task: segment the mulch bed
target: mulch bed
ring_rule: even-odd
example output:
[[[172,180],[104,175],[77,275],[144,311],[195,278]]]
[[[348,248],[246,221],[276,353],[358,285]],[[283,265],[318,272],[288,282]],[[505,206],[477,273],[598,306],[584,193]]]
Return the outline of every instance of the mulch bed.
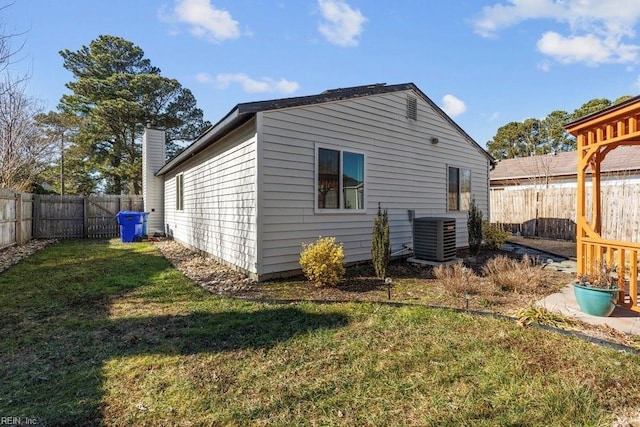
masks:
[[[54,239],[34,239],[20,246],[16,245],[10,246],[1,250],[0,251],[0,272],[1,272],[16,264],[30,255],[42,249],[48,245],[57,241]]]

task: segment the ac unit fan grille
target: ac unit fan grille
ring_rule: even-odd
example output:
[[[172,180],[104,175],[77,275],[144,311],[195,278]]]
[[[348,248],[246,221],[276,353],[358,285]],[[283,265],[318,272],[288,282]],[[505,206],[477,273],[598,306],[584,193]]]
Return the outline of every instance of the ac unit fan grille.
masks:
[[[414,218],[413,236],[414,256],[419,259],[442,262],[454,259],[456,255],[456,220],[452,218],[425,218]]]

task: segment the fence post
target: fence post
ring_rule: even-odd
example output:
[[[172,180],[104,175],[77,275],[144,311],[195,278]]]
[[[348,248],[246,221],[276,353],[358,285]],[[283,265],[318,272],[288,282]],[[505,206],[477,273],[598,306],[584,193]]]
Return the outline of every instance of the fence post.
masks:
[[[87,239],[89,235],[89,226],[88,205],[89,205],[88,200],[89,196],[85,195],[82,200],[83,200],[83,239]]]
[[[38,239],[36,238],[40,238],[39,228],[41,220],[40,219],[40,212],[41,208],[40,203],[41,203],[40,199],[40,195],[35,194],[33,198],[33,203],[32,207],[33,211],[32,216],[32,237]]]
[[[22,233],[23,211],[22,206],[23,208],[23,197],[22,193],[16,193],[15,206],[16,217],[15,220],[15,236],[17,245],[23,245],[24,241]]]

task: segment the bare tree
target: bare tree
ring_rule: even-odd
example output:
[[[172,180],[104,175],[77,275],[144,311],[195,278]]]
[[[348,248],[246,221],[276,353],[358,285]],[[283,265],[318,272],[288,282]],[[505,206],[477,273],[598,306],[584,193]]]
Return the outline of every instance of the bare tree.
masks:
[[[10,67],[14,57],[24,47],[24,41],[16,48],[11,44],[23,34],[6,32],[4,23],[0,21],[0,188],[8,188],[17,191],[31,191],[37,182],[37,177],[51,160],[52,146],[43,136],[34,119],[41,110],[37,100],[27,95],[26,90],[27,76],[12,75]],[[0,12],[9,7],[10,4],[0,4]]]
[[[24,40],[20,41],[20,38],[26,33],[22,32],[6,32],[6,23],[0,20],[0,74],[4,75],[8,74],[8,68],[12,63],[20,51],[24,48],[25,42]],[[12,85],[17,85],[27,80],[28,76],[24,75],[18,78],[15,75],[11,81]],[[12,5],[12,3],[0,4],[0,14]],[[2,90],[7,90],[6,82],[0,90],[0,95],[3,94]]]
[[[16,191],[31,191],[37,182],[37,178],[51,160],[54,147],[48,139],[44,138],[35,120],[35,116],[41,112],[38,102],[26,94],[24,82],[17,82],[6,75],[0,82],[0,145],[0,187],[12,189]]]

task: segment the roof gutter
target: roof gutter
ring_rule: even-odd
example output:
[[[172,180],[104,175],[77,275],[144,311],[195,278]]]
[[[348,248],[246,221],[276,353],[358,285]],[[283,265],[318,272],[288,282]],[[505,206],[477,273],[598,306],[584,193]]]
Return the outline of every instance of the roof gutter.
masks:
[[[237,105],[224,117],[217,123],[209,128],[204,132],[191,144],[179,154],[168,162],[154,174],[157,176],[161,176],[169,172],[173,169],[191,158],[209,146],[212,141],[220,138],[236,126],[238,122],[248,119],[251,115],[241,114]]]

